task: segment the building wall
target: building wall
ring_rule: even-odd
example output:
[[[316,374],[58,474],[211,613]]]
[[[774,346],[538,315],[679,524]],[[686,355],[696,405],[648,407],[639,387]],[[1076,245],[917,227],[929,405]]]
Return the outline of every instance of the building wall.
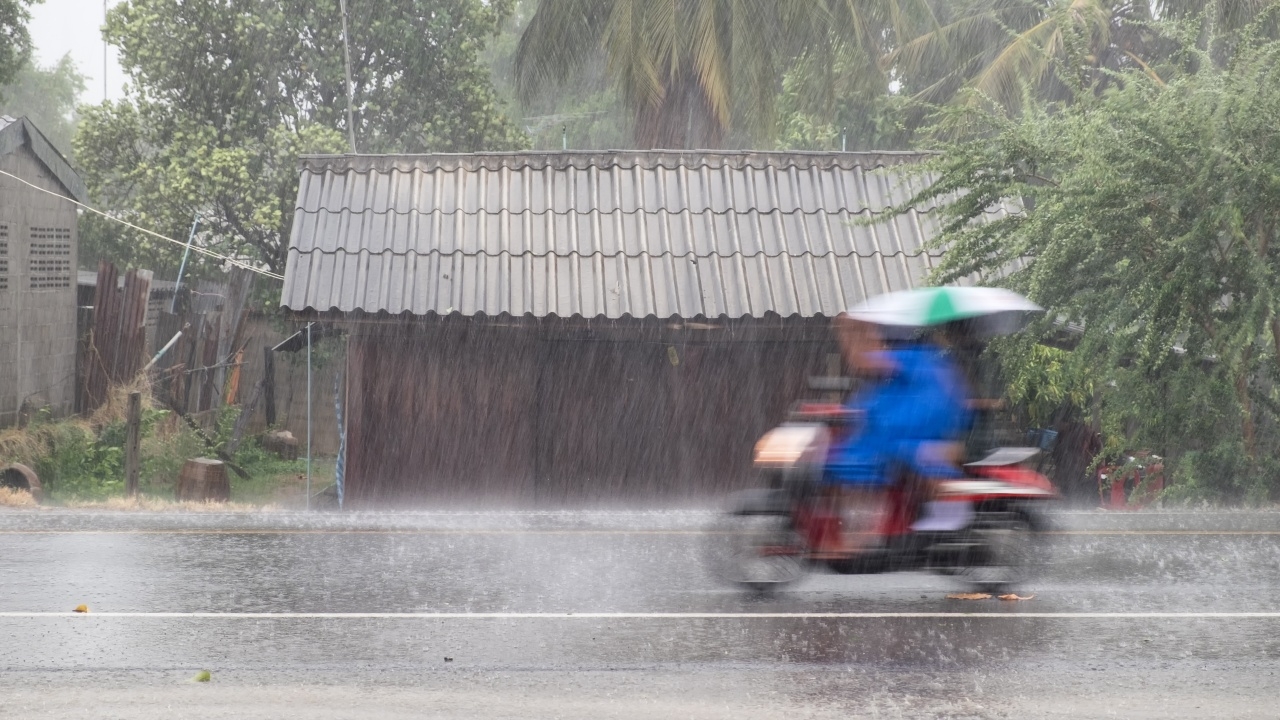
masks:
[[[783,419],[788,406],[804,395],[807,377],[825,372],[834,349],[825,334],[825,322],[794,321],[764,333],[714,334],[698,331],[672,331],[642,323],[614,323],[606,330],[570,331],[551,321],[540,326],[497,327],[492,325],[358,328],[352,334],[349,359],[348,496],[355,504],[457,500],[542,505],[712,497],[757,483],[751,468],[752,447],[762,434]]]
[[[466,499],[482,499],[497,503],[525,504],[534,498],[533,426],[536,374],[528,360],[533,348],[527,333],[464,328],[406,329],[359,328],[353,333],[348,352],[347,496],[354,505]]]
[[[24,400],[39,397],[50,404],[56,413],[65,414],[72,410],[75,392],[77,228],[75,207],[70,203],[9,180],[0,185],[0,427],[16,423]],[[61,193],[61,188],[30,151],[24,147],[0,158],[0,168],[39,186]]]
[[[318,350],[312,378],[312,450],[315,455],[333,457],[338,451],[338,436],[335,406],[335,377],[345,362],[346,338],[331,338],[317,343]],[[289,431],[305,446],[307,426],[307,370],[304,350],[296,353],[274,353],[275,376],[276,426]],[[265,363],[262,349],[276,346],[287,337],[269,318],[257,314],[247,319],[244,334],[245,354],[239,382],[238,403],[248,402],[262,377]],[[249,433],[260,433],[267,429],[264,401],[260,399],[249,425]]]

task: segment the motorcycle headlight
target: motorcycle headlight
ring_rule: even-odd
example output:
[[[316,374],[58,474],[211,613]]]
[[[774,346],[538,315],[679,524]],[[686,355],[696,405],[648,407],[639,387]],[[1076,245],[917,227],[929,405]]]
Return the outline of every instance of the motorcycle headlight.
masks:
[[[794,466],[806,458],[820,441],[824,430],[821,426],[803,425],[784,425],[768,432],[756,443],[754,461],[756,467],[779,468]]]

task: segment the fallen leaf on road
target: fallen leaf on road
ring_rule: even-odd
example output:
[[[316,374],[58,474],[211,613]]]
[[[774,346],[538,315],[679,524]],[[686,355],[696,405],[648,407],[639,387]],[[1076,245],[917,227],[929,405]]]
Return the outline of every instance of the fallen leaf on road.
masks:
[[[1024,601],[1033,599],[1036,595],[1024,596],[1026,597],[1020,596],[1011,593],[1011,594],[1000,595],[999,599],[1003,601]]]
[[[87,605],[82,604],[74,607],[74,612],[79,613],[88,613],[89,609]]]
[[[946,596],[947,599],[962,600],[981,600],[990,599],[993,595],[985,593],[953,593]]]

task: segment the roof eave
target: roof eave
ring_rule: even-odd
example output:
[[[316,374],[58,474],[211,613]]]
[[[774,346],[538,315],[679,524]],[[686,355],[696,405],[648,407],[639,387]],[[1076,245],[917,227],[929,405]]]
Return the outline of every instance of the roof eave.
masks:
[[[25,117],[20,117],[0,130],[0,155],[6,155],[25,145],[29,147],[32,152],[53,176],[71,198],[80,203],[89,203],[89,194],[87,188],[70,163],[30,120]]]
[[[404,154],[308,154],[299,157],[299,170],[315,172],[349,172],[425,169],[500,169],[586,167],[615,166],[645,168],[687,166],[693,161],[700,165],[762,168],[767,166],[778,169],[794,166],[802,168],[840,166],[846,168],[857,166],[867,168],[893,166],[922,160],[935,154],[931,151],[866,151],[844,152],[816,151],[630,150],[572,150],[558,151]]]

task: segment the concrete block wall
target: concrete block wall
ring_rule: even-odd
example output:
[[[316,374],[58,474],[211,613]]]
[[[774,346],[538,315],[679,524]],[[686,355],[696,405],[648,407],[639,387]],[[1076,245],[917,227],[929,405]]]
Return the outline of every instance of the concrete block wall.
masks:
[[[39,396],[59,415],[70,413],[74,405],[76,382],[76,271],[78,264],[77,212],[71,203],[0,176],[0,428],[16,423],[25,400]],[[65,192],[32,153],[24,147],[0,158],[0,167],[34,184],[61,194]]]

